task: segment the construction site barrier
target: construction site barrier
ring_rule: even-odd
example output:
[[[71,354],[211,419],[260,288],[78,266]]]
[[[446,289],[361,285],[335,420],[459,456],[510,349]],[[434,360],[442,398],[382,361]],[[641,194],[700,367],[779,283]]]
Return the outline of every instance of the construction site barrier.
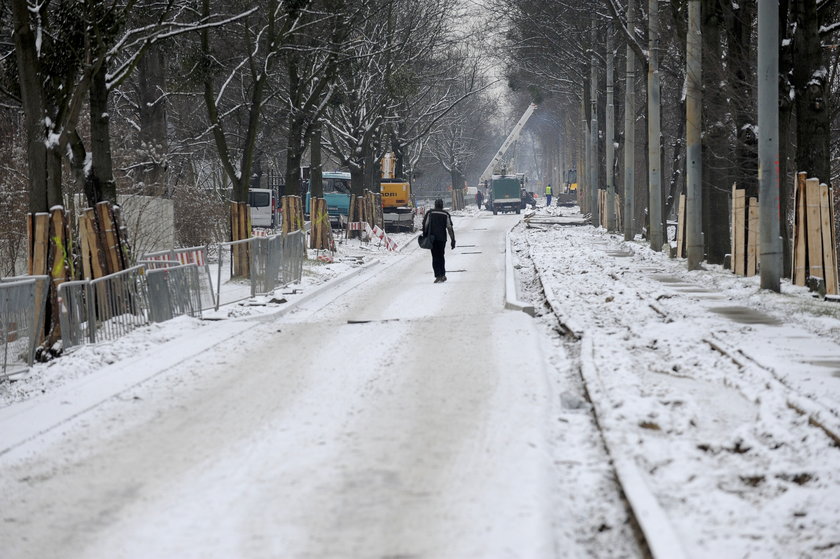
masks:
[[[7,380],[10,375],[27,369],[34,362],[35,350],[40,342],[44,319],[49,282],[49,276],[23,276],[0,280],[0,362],[3,379]]]
[[[304,231],[298,230],[290,233],[265,237],[254,237],[237,241],[226,242],[216,245],[216,259],[215,310],[221,305],[244,300],[259,295],[269,293],[279,286],[299,282],[302,277],[303,263],[306,258],[306,235]],[[236,244],[248,246],[250,277],[233,277],[233,248]]]
[[[208,246],[199,246],[162,251],[146,254],[138,262],[146,265],[148,269],[156,269],[160,267],[169,267],[180,264],[195,264],[198,269],[198,276],[201,299],[204,305],[202,311],[217,307],[208,256]],[[161,262],[165,264],[152,264]]]
[[[163,322],[182,315],[201,318],[202,309],[201,292],[199,282],[199,270],[197,264],[185,264],[172,267],[149,270],[145,274],[148,285],[150,318],[150,322]]]

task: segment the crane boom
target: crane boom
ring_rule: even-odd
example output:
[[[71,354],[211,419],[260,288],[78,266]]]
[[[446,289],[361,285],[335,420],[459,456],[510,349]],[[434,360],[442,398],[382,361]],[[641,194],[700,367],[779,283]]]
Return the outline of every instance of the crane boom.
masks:
[[[494,168],[502,159],[512,143],[517,139],[522,129],[530,117],[537,107],[537,104],[530,104],[509,135],[479,178],[479,185],[490,178]]]

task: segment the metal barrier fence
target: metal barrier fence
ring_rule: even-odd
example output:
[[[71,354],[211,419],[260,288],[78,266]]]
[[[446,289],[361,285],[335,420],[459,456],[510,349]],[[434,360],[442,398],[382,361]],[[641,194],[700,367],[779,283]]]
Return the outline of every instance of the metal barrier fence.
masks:
[[[175,263],[158,260],[154,264],[158,269],[147,270],[145,265],[138,265],[124,271],[93,280],[64,282],[58,290],[59,315],[61,323],[63,344],[66,349],[83,344],[115,339],[151,322],[160,322],[182,315],[201,316],[202,306],[199,267],[194,264],[182,265]]]
[[[215,297],[216,309],[221,305],[244,300],[257,295],[269,293],[278,286],[301,281],[303,265],[306,256],[306,235],[304,231],[296,231],[285,235],[277,235],[266,237],[257,237],[231,242],[219,243],[216,247],[217,280]],[[250,278],[232,277],[232,248],[237,245],[247,245],[249,253]]]
[[[93,297],[97,320],[88,322],[96,325],[91,331],[91,342],[116,339],[148,323],[148,291],[144,276],[145,267],[141,265],[90,281],[89,295]]]
[[[158,264],[151,264],[160,262],[186,265],[187,264],[195,264],[198,269],[198,276],[201,299],[203,303],[203,310],[217,308],[215,297],[216,293],[213,286],[208,255],[208,247],[192,247],[176,249],[145,254],[138,263],[146,264],[148,269],[155,269],[162,266]],[[163,264],[168,267],[174,264]]]
[[[49,276],[22,276],[0,280],[0,362],[3,379],[8,379],[9,375],[27,368],[33,364],[36,347],[40,342],[48,293]]]
[[[184,314],[193,317],[201,317],[202,305],[198,268],[195,263],[146,271],[149,294],[150,321],[155,322],[162,322]]]

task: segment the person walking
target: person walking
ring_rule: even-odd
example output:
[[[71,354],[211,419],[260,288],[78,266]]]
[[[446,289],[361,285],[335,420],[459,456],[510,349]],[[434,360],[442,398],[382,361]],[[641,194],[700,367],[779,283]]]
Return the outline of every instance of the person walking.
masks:
[[[552,189],[551,184],[547,184],[546,189],[545,187],[546,203],[546,207],[548,207],[551,205],[552,197]]]
[[[432,257],[432,265],[435,277],[434,283],[441,283],[447,281],[445,266],[445,247],[447,239],[447,231],[451,240],[451,249],[454,249],[456,245],[453,226],[450,214],[443,209],[443,199],[437,199],[434,203],[434,208],[425,214],[423,225],[423,234],[427,236],[432,234],[433,240],[431,251]]]
[[[480,189],[477,189],[475,196],[475,200],[478,208],[480,210],[484,199],[484,195]]]

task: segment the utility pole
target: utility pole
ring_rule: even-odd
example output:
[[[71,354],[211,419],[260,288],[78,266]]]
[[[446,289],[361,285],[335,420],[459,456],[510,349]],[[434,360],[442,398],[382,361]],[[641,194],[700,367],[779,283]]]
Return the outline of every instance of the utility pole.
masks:
[[[614,154],[615,148],[614,144],[615,128],[614,105],[614,64],[613,41],[613,32],[612,19],[607,26],[606,49],[606,131],[605,144],[607,201],[606,205],[607,227],[608,231],[615,231],[615,193],[614,170]]]
[[[591,23],[591,68],[590,91],[591,118],[590,135],[591,146],[590,175],[590,197],[592,225],[597,228],[600,222],[599,207],[598,136],[597,103],[598,82],[597,61],[595,47],[598,43],[596,20],[598,15],[593,11]]]
[[[660,36],[659,29],[658,0],[649,0],[649,52],[648,79],[648,131],[649,199],[649,219],[650,223],[649,240],[651,248],[657,251],[661,251],[665,241],[663,233],[662,207],[661,162],[661,116],[660,79],[658,63]]]
[[[779,292],[782,261],[782,249],[780,235],[780,188],[778,90],[778,2],[760,1],[758,7],[758,142],[759,168],[759,198],[760,288]]]
[[[582,94],[581,112],[582,110],[582,122],[584,133],[584,168],[579,170],[578,178],[580,179],[579,186],[582,190],[581,196],[581,200],[584,205],[582,209],[584,213],[589,213],[590,195],[589,197],[590,181],[591,143],[590,136],[589,123],[586,112],[584,91]]]
[[[630,241],[634,239],[635,191],[634,181],[635,175],[635,53],[628,41],[626,51],[625,96],[624,135],[624,199],[623,203],[624,213],[623,217],[624,241]],[[628,31],[635,37],[635,0],[628,0],[627,15],[627,21]]]
[[[686,242],[688,270],[698,270],[704,255],[704,245],[702,235],[702,147],[701,142],[702,112],[702,66],[701,62],[702,50],[701,21],[701,0],[688,0],[688,24],[686,57],[687,61],[686,76],[687,83],[686,100],[687,177],[686,215]]]

